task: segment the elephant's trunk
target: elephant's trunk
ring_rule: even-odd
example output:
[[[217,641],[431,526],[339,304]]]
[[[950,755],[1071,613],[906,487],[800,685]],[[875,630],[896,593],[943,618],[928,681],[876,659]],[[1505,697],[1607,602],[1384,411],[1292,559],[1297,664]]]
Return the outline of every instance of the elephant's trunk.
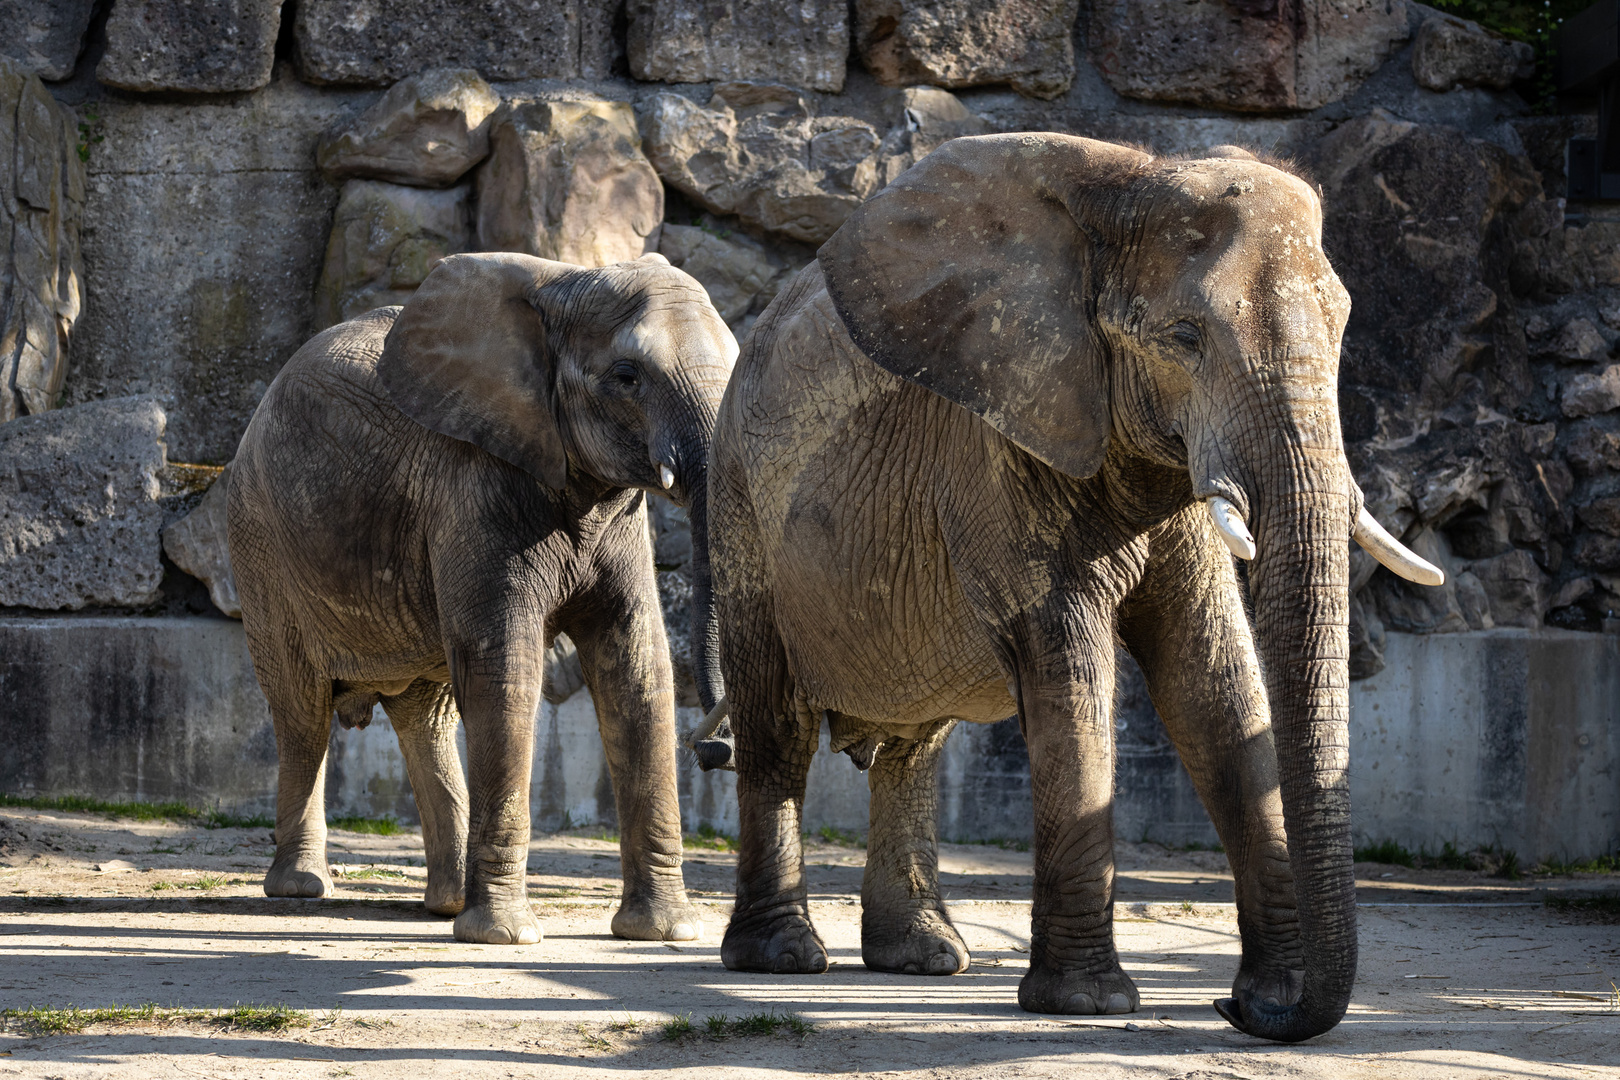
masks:
[[[705,453],[702,466],[688,481],[688,513],[692,544],[691,568],[693,592],[690,608],[690,633],[691,665],[701,704],[706,713],[712,711],[725,694],[719,664],[718,629],[714,615],[707,512],[707,457]]]
[[[1295,1004],[1278,1006],[1250,998],[1221,1001],[1216,1005],[1238,1028],[1257,1036],[1291,1043],[1310,1038],[1335,1027],[1348,1007],[1358,962],[1348,775],[1348,538],[1350,534],[1350,482],[1338,427],[1332,380],[1268,393],[1263,438],[1246,447],[1256,553],[1249,571],[1256,635],[1270,700],[1289,857],[1297,893],[1305,970],[1301,996]]]

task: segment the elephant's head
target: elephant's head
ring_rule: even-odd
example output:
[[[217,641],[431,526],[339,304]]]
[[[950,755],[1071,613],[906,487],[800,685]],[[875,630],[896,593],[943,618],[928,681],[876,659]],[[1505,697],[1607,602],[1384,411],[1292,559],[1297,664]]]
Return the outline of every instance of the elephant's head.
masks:
[[[942,147],[858,210],[818,253],[832,298],[855,342],[879,365],[974,412],[1021,448],[1065,474],[1087,478],[1100,468],[1111,441],[1139,455],[1185,470],[1230,549],[1253,562],[1249,579],[1279,758],[1281,791],[1305,948],[1304,988],[1297,1002],[1226,1001],[1217,1004],[1236,1026],[1260,1036],[1293,1042],[1336,1025],[1348,1004],[1357,960],[1347,775],[1348,538],[1353,534],[1396,572],[1434,584],[1439,573],[1395,542],[1367,516],[1345,460],[1337,407],[1337,366],[1350,300],[1321,249],[1321,204],[1310,184],[1232,147],[1201,160],[1162,159],[1134,149],[1069,136],[1029,134],[961,138]]]
[[[401,311],[387,338],[377,369],[397,407],[423,426],[476,445],[557,490],[584,476],[611,487],[663,492],[687,506],[694,534],[693,653],[700,693],[710,707],[721,694],[710,603],[706,519],[708,451],[719,404],[739,347],[698,282],[657,255],[597,268],[586,268],[520,254],[488,253],[450,256],[436,267]]]

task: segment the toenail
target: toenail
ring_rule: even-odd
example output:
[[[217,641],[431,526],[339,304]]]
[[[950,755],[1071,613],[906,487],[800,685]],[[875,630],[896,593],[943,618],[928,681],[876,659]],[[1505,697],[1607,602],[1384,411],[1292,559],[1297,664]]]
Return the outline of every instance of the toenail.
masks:
[[[1129,999],[1124,993],[1116,992],[1109,996],[1107,1004],[1107,1013],[1122,1013],[1131,1011]]]
[[[1070,1014],[1087,1015],[1092,1015],[1096,1013],[1096,1004],[1091,995],[1084,993],[1075,993],[1067,1001],[1065,1011]]]

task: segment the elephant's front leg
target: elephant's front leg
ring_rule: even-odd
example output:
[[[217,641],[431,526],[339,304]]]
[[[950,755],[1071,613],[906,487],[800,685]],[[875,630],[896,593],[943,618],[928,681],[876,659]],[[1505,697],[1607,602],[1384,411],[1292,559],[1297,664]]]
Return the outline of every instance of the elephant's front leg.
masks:
[[[567,627],[579,650],[582,668],[596,708],[618,814],[623,885],[621,904],[610,925],[615,936],[637,940],[692,940],[702,935],[701,913],[688,900],[683,881],[681,823],[676,780],[676,735],[672,670],[650,553],[642,529],[638,556],[631,569],[614,571],[623,581],[611,577],[583,606],[589,612],[588,623]]]
[[[1295,1004],[1303,988],[1304,964],[1296,898],[1283,823],[1277,761],[1262,676],[1230,555],[1213,533],[1203,507],[1199,504],[1161,527],[1142,583],[1121,609],[1120,634],[1144,671],[1150,695],[1216,828],[1233,870],[1242,959],[1232,992],[1252,1013]]]
[[[450,646],[450,666],[456,703],[465,727],[470,781],[465,906],[454,922],[454,934],[457,940],[495,944],[533,944],[541,940],[541,931],[527,898],[525,878],[530,837],[529,795],[534,719],[540,696],[543,662],[542,630],[518,617],[502,626],[503,634],[481,637],[456,635]]]
[[[875,970],[915,974],[950,975],[967,969],[970,952],[953,926],[939,893],[937,841],[937,771],[939,755],[953,724],[945,721],[917,740],[895,740],[882,744],[868,774],[871,797],[867,858],[862,887],[862,955],[866,966]]]
[[[1019,985],[1019,1004],[1028,1011],[1065,1014],[1125,1013],[1137,1008],[1140,995],[1120,965],[1113,939],[1113,735],[1114,649],[1111,612],[1089,610],[1082,600],[1053,598],[1044,610],[1032,611],[1014,635],[1019,716],[1029,752],[1034,810],[1034,890],[1029,970]]]

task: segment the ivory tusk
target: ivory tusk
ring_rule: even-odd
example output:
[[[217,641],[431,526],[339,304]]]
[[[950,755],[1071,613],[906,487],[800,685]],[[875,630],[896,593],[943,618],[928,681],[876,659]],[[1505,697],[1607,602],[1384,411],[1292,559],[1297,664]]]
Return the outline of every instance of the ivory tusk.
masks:
[[[667,464],[660,463],[658,467],[660,481],[662,485],[666,490],[672,487],[675,481],[675,477],[673,472]]]
[[[1445,582],[1444,571],[1418,556],[1398,541],[1363,506],[1352,533],[1353,538],[1381,564],[1403,579],[1427,586],[1439,586]]]
[[[687,741],[687,747],[695,749],[696,744],[708,738],[714,733],[729,714],[729,701],[723,696],[709,712],[701,724],[692,732]]]
[[[1206,506],[1220,537],[1232,554],[1247,561],[1255,558],[1256,550],[1253,538],[1241,516],[1231,502],[1218,494],[1207,499]]]

